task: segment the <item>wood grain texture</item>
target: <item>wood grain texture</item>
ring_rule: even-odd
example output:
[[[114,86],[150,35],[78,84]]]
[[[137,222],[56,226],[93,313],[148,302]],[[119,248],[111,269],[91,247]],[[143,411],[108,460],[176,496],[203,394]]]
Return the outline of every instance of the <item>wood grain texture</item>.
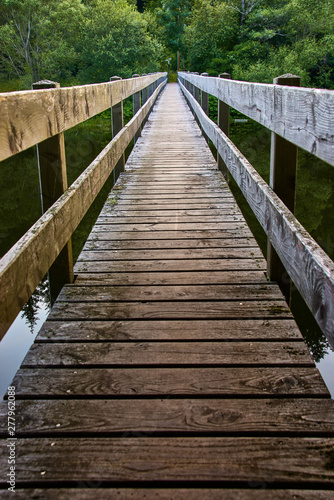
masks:
[[[267,319],[279,317],[283,319],[293,317],[284,300],[260,301],[248,301],[244,300],[243,302],[235,301],[179,301],[170,301],[118,302],[112,303],[108,302],[56,302],[53,307],[49,315],[50,319],[100,320],[123,319],[217,319],[227,318],[225,319],[242,318]]]
[[[30,297],[71,236],[77,226],[100,191],[138,127],[155,101],[164,84],[159,87],[137,114],[108,145],[56,202],[7,253],[0,261],[0,285],[2,292],[0,300],[0,338],[5,333],[16,316]]]
[[[236,484],[258,481],[270,477],[270,482],[280,485],[298,480],[305,487],[311,488],[316,482],[325,488],[334,486],[334,471],[326,467],[329,462],[329,454],[332,450],[332,440],[324,438],[253,438],[249,437],[235,438],[160,438],[77,438],[73,439],[47,438],[17,440],[17,461],[22,465],[16,469],[17,482],[35,482],[48,484],[49,481],[108,481],[113,483],[139,481],[195,481],[203,486],[207,482],[217,481],[221,483],[230,481]],[[4,471],[7,460],[7,448],[2,448],[0,454],[1,471]],[[243,454],[240,453],[242,439]]]
[[[151,320],[129,321],[125,320],[109,321],[48,321],[44,323],[36,338],[35,342],[76,342],[115,341],[176,340],[213,340],[217,341],[226,340],[249,340],[254,341],[267,340],[301,340],[302,336],[294,320],[269,319],[265,320],[212,320],[206,319],[189,321],[177,320]]]
[[[135,436],[142,436],[163,433],[202,434],[255,435],[293,435],[334,436],[334,419],[332,402],[327,399],[228,399],[224,400],[212,399],[169,399],[165,398],[148,400],[138,399],[112,400],[63,400],[17,401],[17,423],[18,435],[27,437],[53,435],[58,436],[87,434],[91,436],[123,434]],[[3,437],[5,436],[8,408],[7,403],[0,403],[0,419]]]
[[[334,166],[333,154],[334,138],[332,131],[332,124],[334,113],[334,95],[330,90],[290,87],[285,87],[278,85],[243,82],[232,80],[226,80],[214,77],[204,77],[182,72],[178,76],[183,81],[190,81],[203,91],[215,96],[220,100],[284,138]]]
[[[91,302],[93,297],[95,301],[109,302],[114,301],[156,301],[160,300],[165,301],[172,300],[176,301],[191,300],[257,300],[262,299],[267,300],[282,300],[282,295],[277,285],[267,283],[259,284],[237,284],[215,285],[193,285],[137,286],[94,286],[74,285],[64,287],[58,298],[59,301],[68,302],[82,302],[86,301]]]
[[[248,259],[250,258],[262,260],[264,256],[258,247],[248,248],[240,247],[242,248],[200,249],[184,250],[180,249],[158,250],[143,250],[139,252],[136,250],[114,250],[96,249],[92,241],[93,248],[86,248],[76,262],[128,260],[128,261],[137,260],[145,261],[148,260],[156,260],[163,261],[167,260],[212,259]]]
[[[274,365],[313,366],[313,361],[304,342],[297,343],[281,342],[230,342],[226,341],[221,343],[204,341],[200,342],[139,342],[95,343],[84,344],[78,343],[54,343],[48,344],[44,343],[33,345],[20,366],[24,368],[40,367],[87,366],[99,367],[110,366],[155,366],[210,365],[214,366],[255,365],[260,366]]]
[[[250,270],[246,269],[238,270],[237,269],[216,271],[211,270],[193,271],[146,272],[145,271],[131,272],[104,272],[100,273],[92,271],[88,272],[87,268],[83,267],[82,271],[77,271],[77,277],[75,283],[79,285],[174,285],[196,285],[223,284],[229,282],[234,279],[236,283],[242,284],[243,283],[264,283],[264,274],[263,270]]]
[[[18,371],[12,383],[16,388],[17,399],[36,398],[48,399],[53,397],[70,398],[84,397],[105,398],[136,397],[144,396],[153,398],[166,397],[205,397],[209,396],[230,397],[266,397],[270,396],[283,397],[331,397],[317,369],[313,368],[285,367],[247,367],[221,368],[217,367],[205,368],[198,367],[188,368],[134,368],[108,368],[55,369],[47,368],[23,369]]]
[[[191,106],[195,112],[203,128],[214,144],[245,197],[261,225],[267,234],[289,275],[298,289],[330,343],[334,347],[334,263],[321,248],[286,207],[234,145],[205,114],[184,86],[180,84]]]
[[[79,481],[77,487],[64,489],[50,488],[28,488],[16,490],[15,497],[20,500],[30,498],[36,500],[43,500],[46,498],[55,498],[58,500],[97,500],[109,500],[114,497],[120,500],[126,500],[130,499],[139,500],[190,500],[201,500],[209,498],[212,500],[222,500],[222,493],[221,489],[215,488],[181,488],[176,487],[172,488],[145,488],[141,487],[137,488],[110,488],[100,487],[97,483],[86,481]],[[249,489],[235,488],[223,488],[224,500],[328,500],[332,499],[332,490],[314,490],[310,489],[306,490],[288,489],[267,489],[272,485],[262,481],[257,482],[250,482]],[[0,496],[6,500],[12,498],[12,492],[1,491]]]
[[[90,85],[45,90],[2,93],[0,97],[0,115],[2,119],[0,125],[0,161],[43,141],[80,123],[111,107],[160,78],[165,77],[165,73],[157,73],[148,76],[137,78]]]

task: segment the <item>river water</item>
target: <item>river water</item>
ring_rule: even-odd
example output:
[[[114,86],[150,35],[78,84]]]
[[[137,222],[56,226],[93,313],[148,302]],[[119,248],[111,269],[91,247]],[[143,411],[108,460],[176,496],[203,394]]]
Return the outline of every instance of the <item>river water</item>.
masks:
[[[1,164],[0,189],[0,256],[5,253],[41,215],[36,153],[35,147]],[[299,152],[296,214],[300,221],[331,257],[334,258],[334,168],[303,152]],[[3,395],[49,312],[51,300],[49,294],[47,278],[45,279],[12,325],[0,344],[0,395]],[[69,186],[98,154],[111,138],[110,125],[110,114],[106,112],[65,134],[68,180]],[[293,312],[312,355],[333,397],[334,397],[334,354],[310,313],[296,291],[294,291],[292,305]],[[231,138],[268,183],[269,176],[270,136],[268,131],[250,121],[241,123],[234,120],[246,118],[234,113],[231,122]],[[111,177],[73,236],[73,255],[77,257],[100,211],[113,183]],[[266,240],[263,232],[252,215],[237,188],[232,182],[231,187],[248,222],[264,253],[266,249]]]

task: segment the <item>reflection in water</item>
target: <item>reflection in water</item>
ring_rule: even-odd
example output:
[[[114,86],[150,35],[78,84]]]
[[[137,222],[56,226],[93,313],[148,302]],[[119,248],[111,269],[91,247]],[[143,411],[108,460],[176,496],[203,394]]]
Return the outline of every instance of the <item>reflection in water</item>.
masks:
[[[2,398],[24,358],[29,348],[33,342],[39,330],[46,319],[50,309],[50,303],[48,285],[48,281],[44,280],[39,286],[36,291],[5,335],[0,344],[0,399]]]

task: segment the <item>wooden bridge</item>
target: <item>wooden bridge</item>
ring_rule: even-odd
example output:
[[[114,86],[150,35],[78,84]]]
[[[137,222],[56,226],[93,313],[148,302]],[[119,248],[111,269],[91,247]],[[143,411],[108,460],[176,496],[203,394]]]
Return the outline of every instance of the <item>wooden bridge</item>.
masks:
[[[89,499],[93,498],[226,499],[330,499],[334,484],[334,407],[278,285],[266,275],[266,263],[201,132],[217,146],[221,171],[230,170],[271,239],[271,273],[281,273],[276,252],[303,294],[329,341],[333,343],[334,307],[334,265],[300,225],[276,194],[268,187],[222,131],[207,116],[207,93],[219,97],[219,124],[228,131],[228,105],[248,107],[248,116],[256,113],[275,134],[281,126],[280,112],[290,120],[289,98],[297,115],[301,111],[312,120],[313,151],[328,160],[334,137],[327,133],[327,146],[318,128],[317,112],[327,119],[334,108],[334,98],[326,91],[253,84],[181,73],[178,84],[167,84],[164,73],[73,89],[53,89],[0,96],[0,109],[7,110],[5,126],[0,129],[5,157],[44,140],[39,148],[41,168],[64,172],[62,131],[112,105],[114,140],[1,261],[1,321],[3,333],[59,253],[63,256],[53,264],[54,274],[65,268],[67,280],[46,321],[18,371],[1,406],[1,498],[10,498],[12,486],[19,498]],[[137,142],[97,221],[72,273],[69,237],[113,169],[123,169],[123,150],[134,135]],[[122,99],[134,93],[134,118],[122,128]],[[306,120],[299,137],[295,126],[293,143],[305,147],[308,140]],[[289,126],[273,142],[273,165],[277,142],[291,140]],[[287,156],[295,159],[291,144],[282,142]],[[269,92],[273,92],[277,114],[270,106]]]

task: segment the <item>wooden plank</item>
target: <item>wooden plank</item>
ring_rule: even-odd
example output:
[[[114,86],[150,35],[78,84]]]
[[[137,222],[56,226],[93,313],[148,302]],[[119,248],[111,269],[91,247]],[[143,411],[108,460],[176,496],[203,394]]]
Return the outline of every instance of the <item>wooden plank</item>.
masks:
[[[129,224],[134,225],[139,224],[153,224],[157,225],[168,224],[184,224],[193,223],[199,226],[203,224],[207,225],[209,229],[213,229],[212,224],[216,224],[220,228],[219,224],[230,222],[244,222],[244,217],[236,211],[230,214],[214,215],[204,215],[195,217],[182,215],[168,216],[170,215],[160,216],[150,215],[138,217],[114,214],[112,210],[108,214],[106,210],[100,215],[97,221],[97,225],[102,224],[112,224],[112,225]]]
[[[76,262],[103,261],[128,260],[132,261],[139,260],[163,260],[208,259],[247,259],[252,258],[259,259],[263,259],[263,255],[261,251],[258,247],[248,248],[241,248],[197,249],[171,249],[166,251],[157,249],[153,250],[143,250],[139,253],[138,250],[112,250],[96,249],[94,242],[91,243],[92,250],[86,247]]]
[[[81,435],[113,435],[117,434],[140,435],[168,433],[175,435],[175,433],[189,434],[250,435],[280,435],[297,437],[303,435],[334,437],[334,421],[332,400],[326,399],[230,399],[226,400],[212,399],[157,399],[147,400],[130,398],[125,400],[59,400],[17,401],[16,406],[17,418],[16,425],[18,430],[17,437]],[[4,430],[7,426],[8,408],[7,403],[0,403],[0,419],[3,437],[7,437]]]
[[[17,441],[17,462],[22,465],[16,470],[16,481],[33,484],[37,482],[47,484],[56,481],[110,481],[114,483],[140,481],[201,481],[201,485],[211,481],[217,481],[221,484],[228,481],[241,486],[244,482],[261,481],[269,476],[272,483],[277,485],[292,484],[297,480],[304,487],[313,488],[315,483],[327,488],[334,486],[334,471],[329,466],[333,443],[332,438],[269,438],[239,437],[191,438],[153,438],[143,437],[139,438],[35,438]],[[6,470],[8,455],[7,447],[2,447],[0,461],[2,471]]]
[[[113,319],[193,319],[252,318],[263,319],[279,317],[284,318],[291,318],[292,316],[290,311],[284,300],[260,301],[255,300],[251,301],[243,300],[242,302],[236,301],[197,301],[191,302],[187,301],[177,302],[173,301],[139,302],[117,302],[113,303],[105,302],[74,303],[64,302],[56,302],[53,307],[49,315],[49,319],[91,319],[89,320]]]
[[[211,239],[237,237],[238,238],[254,238],[250,230],[245,224],[235,227],[231,224],[227,224],[225,229],[217,231],[213,230],[191,230],[184,230],[181,232],[176,230],[166,231],[117,231],[110,231],[110,226],[102,225],[94,226],[91,232],[91,239],[108,239],[117,241],[146,240],[152,240],[156,241],[161,239],[166,240],[192,239],[201,239],[201,237],[205,240]]]
[[[330,90],[321,89],[286,87],[278,85],[253,83],[230,80],[224,80],[213,77],[203,77],[181,72],[179,76],[184,80],[192,82],[203,91],[215,96],[219,99],[287,140],[308,151],[332,165],[334,165],[333,155],[334,135],[329,132],[331,130],[334,112],[334,96]]]
[[[227,204],[220,207],[219,209],[214,207],[202,208],[198,209],[194,208],[187,209],[169,208],[158,209],[151,207],[149,210],[141,208],[140,210],[132,208],[128,205],[126,207],[122,206],[115,206],[110,204],[106,204],[103,209],[99,217],[105,217],[114,218],[123,217],[126,219],[146,219],[146,217],[155,217],[157,220],[162,218],[163,222],[165,218],[180,217],[184,218],[199,220],[203,217],[210,218],[220,217],[220,220],[230,214],[236,214],[240,215],[237,206],[233,204]]]
[[[302,226],[239,151],[235,146],[203,112],[198,104],[182,85],[183,91],[186,95],[200,122],[228,167],[261,225],[267,234],[288,273],[329,341],[330,345],[334,346],[334,263]],[[290,91],[290,87],[281,87]]]
[[[0,285],[2,292],[0,299],[0,338],[3,336],[16,316],[30,297],[71,236],[74,230],[82,219],[106,181],[124,150],[132,138],[138,125],[154,103],[163,85],[162,83],[153,95],[127,125],[108,145],[56,202],[25,234],[7,253],[0,261]],[[51,89],[52,92],[61,89]]]
[[[265,283],[259,284],[235,284],[231,283],[223,285],[192,285],[184,286],[180,285],[150,286],[97,286],[81,286],[74,285],[64,287],[58,297],[59,301],[73,302],[80,301],[120,301],[140,301],[144,300],[148,301],[167,300],[180,301],[189,300],[258,300],[262,299],[269,300],[282,300],[282,295],[277,285]]]
[[[128,232],[137,231],[175,231],[200,230],[215,230],[217,237],[217,232],[221,230],[227,229],[231,226],[237,229],[247,228],[246,224],[244,220],[238,221],[231,220],[231,221],[213,223],[209,222],[187,222],[183,223],[182,221],[173,223],[161,223],[157,222],[147,223],[128,224],[122,221],[117,224],[107,223],[104,222],[100,224],[97,223],[94,227],[96,231],[100,230],[117,231],[130,231]]]
[[[22,363],[21,368],[54,367],[75,367],[90,366],[94,367],[131,366],[184,366],[194,365],[203,366],[207,365],[218,366],[256,366],[279,365],[308,366],[313,367],[313,361],[306,346],[303,342],[227,342],[211,342],[207,341],[197,342],[147,342],[139,341],[137,342],[109,342],[84,344],[80,343],[44,343],[34,344],[28,352]]]
[[[104,239],[105,233],[96,233],[87,240],[83,251],[95,249],[98,250],[117,250],[121,251],[128,250],[147,250],[154,251],[159,251],[164,252],[166,249],[171,250],[185,250],[184,256],[188,252],[195,250],[199,251],[212,250],[217,253],[223,249],[234,248],[248,248],[252,252],[253,247],[258,249],[255,239],[242,237],[238,238],[229,238],[187,239],[178,239],[142,240],[122,240]],[[137,252],[137,256],[141,257],[141,252]]]
[[[165,73],[157,73],[148,76],[98,84],[34,91],[27,91],[2,93],[0,97],[0,115],[2,119],[0,125],[0,161],[45,140],[78,124],[115,105],[159,78],[166,75]]]
[[[266,283],[263,270],[240,270],[238,269],[206,272],[207,270],[187,272],[188,271],[166,272],[127,272],[123,270],[123,272],[106,272],[100,273],[83,269],[82,271],[77,271],[76,284],[101,285],[174,285],[193,285],[222,284],[230,282],[234,279],[236,283]]]
[[[265,270],[265,260],[258,258],[241,259],[233,258],[231,259],[227,258],[225,259],[190,259],[168,260],[122,261],[92,261],[78,262],[75,267],[75,272],[101,273],[116,272],[130,273],[131,272],[171,272],[178,271],[182,272],[189,271],[197,271],[242,270]]]
[[[151,320],[129,321],[124,319],[115,321],[55,321],[49,320],[44,323],[36,338],[35,342],[73,342],[116,341],[175,340],[208,340],[216,340],[220,341],[229,340],[251,340],[255,342],[259,340],[281,340],[286,341],[301,340],[302,336],[294,320],[290,319],[244,320],[246,319],[212,320],[208,319],[187,321],[179,320]]]
[[[271,396],[330,398],[329,393],[317,369],[289,366],[291,367],[216,367],[204,368],[198,367],[186,368],[123,368],[119,369],[109,368],[52,369],[48,368],[23,369],[18,371],[12,383],[16,388],[16,399],[66,398],[89,397],[98,398],[151,397],[157,399],[161,397],[182,398],[186,396],[195,397],[217,396],[222,397],[248,397],[259,398]]]
[[[193,200],[193,202],[197,200],[202,200],[202,202],[211,201],[214,199],[220,200],[226,197],[222,191],[216,191],[208,193],[204,190],[203,193],[187,193],[183,192],[175,193],[154,193],[150,192],[150,196],[149,197],[150,201],[155,199],[159,201],[165,199],[170,201],[173,200],[181,200],[182,202],[186,200]],[[118,199],[125,200],[144,200],[147,204],[148,198],[148,193],[138,193],[134,194],[126,193],[121,193],[118,195]],[[232,195],[229,196],[232,198]]]
[[[257,489],[224,488],[223,492],[218,488],[152,488],[100,488],[91,487],[93,483],[86,481],[80,481],[77,488],[72,488],[61,489],[53,488],[29,488],[15,490],[15,497],[19,500],[30,498],[37,500],[43,500],[46,498],[57,498],[57,500],[97,500],[108,500],[114,497],[120,500],[127,500],[130,498],[134,500],[150,499],[161,500],[190,500],[200,500],[208,498],[211,500],[221,500],[223,494],[225,500],[313,500],[316,498],[319,500],[330,500],[332,497],[332,490],[306,490],[288,489],[280,490],[276,489],[272,490],[268,489],[269,483],[263,482],[250,483],[250,486]],[[0,492],[1,498],[8,499],[12,498],[12,492]],[[259,491],[258,487],[267,488]]]

